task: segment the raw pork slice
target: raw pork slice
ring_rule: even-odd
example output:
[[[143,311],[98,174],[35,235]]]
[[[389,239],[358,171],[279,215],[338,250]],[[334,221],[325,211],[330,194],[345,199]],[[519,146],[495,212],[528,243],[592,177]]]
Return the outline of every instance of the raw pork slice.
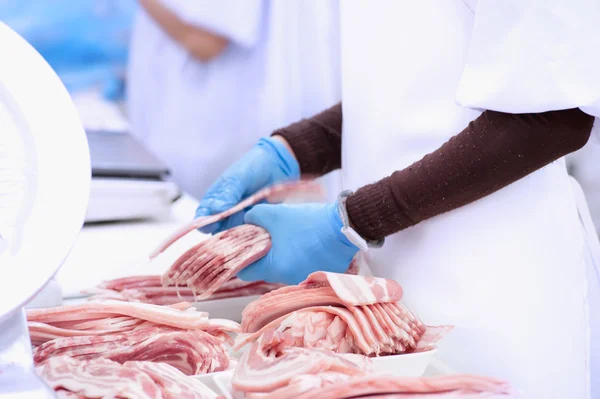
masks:
[[[263,351],[264,344],[263,340],[284,342],[287,338],[277,331],[267,330],[263,336],[242,356],[233,376],[232,383],[234,390],[245,394],[246,398],[276,399],[307,398],[327,398],[338,399],[368,397],[375,397],[379,395],[395,395],[389,398],[447,398],[451,397],[492,398],[507,398],[513,392],[507,382],[492,378],[469,375],[458,375],[430,378],[422,377],[418,378],[396,377],[380,373],[374,373],[370,359],[361,355],[342,355],[323,350],[302,348],[285,347],[277,354]]]
[[[82,304],[43,309],[27,310],[29,332],[34,346],[33,352],[35,364],[39,364],[53,357],[64,355],[86,360],[98,358],[110,359],[122,363],[134,360],[160,362],[166,363],[189,375],[226,370],[230,363],[228,347],[234,342],[229,333],[239,331],[239,325],[229,320],[209,319],[205,312],[198,312],[188,303],[180,303],[169,306],[162,306],[116,301],[99,301]]]
[[[232,382],[234,389],[244,392],[269,392],[286,386],[298,376],[318,374],[328,372],[328,378],[332,380],[345,379],[346,376],[355,376],[364,374],[372,367],[368,358],[356,355],[339,355],[325,350],[287,347],[276,356],[272,355],[266,355],[262,349],[262,343],[258,342],[253,344],[249,350],[243,354],[236,368]],[[273,340],[278,333],[272,330],[265,333],[265,339]]]
[[[452,326],[426,326],[399,302],[402,296],[402,288],[394,281],[385,279],[323,272],[315,272],[299,285],[284,287],[266,294],[246,307],[243,312],[242,325],[243,334],[238,336],[234,349],[239,349],[261,337],[265,331],[274,329],[286,337],[282,342],[271,342],[267,339],[262,339],[263,350],[277,353],[287,346],[325,349],[338,353],[354,353],[372,356],[389,355],[431,350],[443,336],[452,330]]]
[[[495,397],[500,398],[513,397],[513,391],[508,383],[502,380],[487,377],[471,375],[455,375],[436,377],[396,377],[381,375],[368,375],[360,377],[356,377],[341,383],[330,384],[317,389],[286,397],[299,399],[320,398],[337,399],[356,398],[360,397],[387,394],[405,395],[398,398],[413,398],[417,395],[422,395],[423,398],[447,398],[450,394],[456,397],[469,398]],[[275,392],[271,395],[263,396],[267,398],[284,398]]]
[[[312,306],[354,306],[369,305],[377,303],[397,303],[402,297],[403,292],[401,286],[392,280],[354,275],[324,272],[314,272],[305,281],[295,286],[286,286],[264,295],[259,299],[249,304],[243,312],[242,329],[245,333],[257,331],[272,320],[300,309]],[[423,324],[412,315],[408,315],[417,327]]]
[[[113,299],[125,301],[149,303],[159,305],[169,305],[183,301],[190,302],[201,301],[198,295],[192,288],[173,285],[163,286],[160,275],[151,275],[149,276],[135,276],[120,278],[103,282],[93,289],[87,290],[83,293],[92,294],[89,300],[100,300]],[[273,284],[260,281],[256,282],[247,282],[240,280],[236,277],[232,277],[204,300],[213,300],[261,295],[283,286],[279,284]]]
[[[59,356],[47,360],[36,367],[37,374],[56,392],[58,397],[87,399],[98,398],[151,399],[214,399],[218,396],[206,386],[193,377],[188,377],[176,369],[164,363],[140,362],[127,362],[123,365],[106,359],[79,360],[66,356]]]
[[[198,300],[204,300],[210,297],[241,270],[267,254],[271,247],[270,235],[263,228],[252,225],[242,225],[217,234],[203,241],[181,255],[162,277],[162,285],[167,286],[187,286],[197,295]]]
[[[314,181],[306,180],[301,181],[283,182],[272,185],[261,190],[247,198],[228,210],[219,214],[208,216],[200,217],[176,231],[169,237],[154,251],[150,255],[150,259],[154,258],[183,236],[192,231],[200,228],[220,221],[262,201],[266,201],[272,203],[281,202],[285,199],[290,198],[324,198],[324,192],[322,186]]]
[[[188,287],[195,299],[202,301],[217,295],[224,285],[240,271],[268,253],[271,247],[271,241],[270,236],[266,230],[254,225],[241,225],[219,233],[201,242],[181,255],[162,276],[162,286],[167,287]],[[317,196],[322,197],[322,189],[317,183],[310,181],[299,181],[279,183],[264,189],[255,194],[223,213],[199,218],[177,231],[170,237],[150,255],[151,260],[184,235],[195,229],[217,222],[261,201],[277,202],[287,197],[294,196],[313,197]],[[349,266],[348,274],[356,274],[358,264],[355,260]]]

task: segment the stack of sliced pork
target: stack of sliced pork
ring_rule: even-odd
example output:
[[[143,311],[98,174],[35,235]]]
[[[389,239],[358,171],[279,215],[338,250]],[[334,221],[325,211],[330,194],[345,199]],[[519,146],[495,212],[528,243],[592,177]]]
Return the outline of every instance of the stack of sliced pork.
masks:
[[[232,345],[232,339],[229,334],[239,331],[239,324],[229,320],[209,319],[206,313],[197,311],[188,303],[181,303],[170,306],[159,306],[147,304],[117,301],[97,301],[83,304],[43,309],[27,310],[28,325],[32,342],[35,363],[39,364],[50,358],[63,355],[85,360],[99,358],[109,359],[123,364],[128,361],[143,361],[164,362],[176,368],[187,375],[192,375],[225,370],[230,364],[228,345]]]
[[[263,350],[279,352],[286,346],[326,349],[338,353],[352,353],[370,356],[388,355],[430,350],[453,326],[426,326],[399,302],[403,293],[399,284],[387,279],[323,272],[315,272],[299,285],[280,288],[265,295],[248,305],[243,312],[242,329],[245,334],[238,336],[235,348],[239,349],[251,342],[256,341],[267,331],[273,329],[285,335],[284,339],[271,342],[263,337],[260,341]]]
[[[71,398],[75,399],[102,398],[155,399],[213,399],[218,396],[205,385],[193,377],[189,377],[168,364],[143,361],[129,361],[122,364],[101,358],[89,360],[81,360],[66,356],[56,356],[36,366],[36,373],[56,392],[57,398]]]
[[[262,350],[264,346],[263,340],[284,342],[287,338],[279,331],[270,329],[244,353],[235,371],[232,382],[233,390],[244,394],[247,399],[255,398],[268,399],[295,399],[323,398],[334,399],[357,398],[421,398],[425,399],[442,398],[492,398],[505,399],[512,396],[512,391],[508,383],[492,378],[469,375],[461,375],[427,378],[396,377],[374,372],[369,358],[361,355],[339,354],[320,349],[285,347],[277,354],[267,353]]]
[[[27,315],[37,371],[63,398],[214,398],[215,394],[189,376],[225,370],[232,364],[227,347],[234,344],[230,334],[242,332],[235,342],[235,349],[248,347],[235,371],[232,386],[249,398],[401,398],[506,397],[510,390],[505,382],[489,378],[464,375],[434,378],[400,378],[374,373],[370,357],[405,354],[431,350],[453,326],[426,326],[400,302],[403,292],[399,284],[391,280],[358,276],[359,265],[365,260],[357,256],[346,274],[315,272],[297,286],[270,285],[263,282],[245,283],[234,277],[238,272],[267,253],[271,244],[269,233],[257,226],[243,225],[212,236],[184,253],[162,276],[144,276],[123,278],[104,283],[93,300],[85,304],[27,311]],[[222,214],[200,218],[176,232],[150,256],[155,257],[180,237],[195,229],[219,221],[260,201],[276,202],[290,195],[320,193],[320,187],[313,182],[296,182],[276,185],[263,190]],[[182,298],[191,301],[241,296],[248,292],[265,294],[243,311],[242,326],[228,320],[209,319],[207,313],[198,311]]]
[[[324,197],[324,192],[322,186],[316,182],[308,180],[303,180],[299,181],[281,182],[260,190],[224,212],[214,215],[198,217],[191,222],[183,226],[172,234],[159,245],[150,255],[151,260],[163,252],[175,242],[188,233],[195,230],[221,221],[260,202],[265,201],[271,203],[281,202],[287,199],[304,200]]]
[[[254,393],[268,393],[280,390],[292,390],[297,394],[302,392],[300,387],[305,385],[307,379],[313,379],[317,374],[322,380],[316,384],[309,383],[311,389],[327,381],[332,382],[343,380],[369,372],[372,368],[369,358],[361,355],[347,354],[336,354],[327,350],[306,348],[288,347],[283,348],[278,354],[264,352],[262,341],[267,340],[272,343],[276,340],[283,342],[285,338],[281,332],[272,329],[267,331],[242,356],[235,371],[232,383],[233,389],[247,394]]]
[[[162,283],[167,286],[172,285],[190,287],[200,300],[207,299],[246,266],[265,256],[271,247],[270,235],[262,228],[252,225],[242,225],[217,234],[201,242],[184,253],[170,268],[162,277]]]
[[[92,291],[95,295],[90,299],[113,299],[158,304],[173,304],[178,300],[199,301],[263,294],[281,286],[280,284],[270,284],[263,282],[245,283],[236,278],[237,273],[268,253],[271,247],[271,239],[267,231],[258,226],[245,224],[221,232],[202,241],[182,254],[162,276],[134,276],[105,282]],[[263,189],[222,213],[198,218],[183,226],[166,239],[157,249],[150,254],[150,259],[155,258],[180,238],[194,230],[220,221],[261,201],[276,202],[291,198],[304,199],[324,196],[322,188],[318,183],[311,181],[296,181],[279,183]],[[353,261],[346,273],[358,274],[357,262]]]
[[[139,302],[160,305],[170,305],[182,302],[201,302],[199,295],[192,288],[173,285],[164,286],[160,275],[149,275],[145,276],[134,276],[119,278],[102,282],[96,287],[82,292],[90,295],[89,300],[105,300],[109,299],[134,302]],[[231,276],[230,280],[220,285],[218,289],[204,300],[214,300],[262,295],[284,286],[283,284],[268,283],[263,281],[246,282]],[[351,264],[346,274],[358,274],[359,270],[358,256]]]
[[[169,305],[181,302],[196,302],[200,300],[197,294],[190,287],[180,287],[173,285],[163,286],[160,275],[151,275],[147,276],[135,276],[120,278],[103,282],[94,289],[85,292],[93,294],[89,300],[113,299],[125,301],[149,303],[159,305]],[[245,282],[233,276],[231,279],[223,284],[212,294],[205,299],[212,300],[260,295],[281,287],[282,285],[263,282]]]
[[[198,300],[204,300],[209,298],[240,271],[268,253],[271,247],[271,241],[269,233],[262,228],[254,225],[241,225],[214,235],[191,248],[179,257],[169,269],[162,276],[162,286],[188,287]],[[183,236],[194,230],[220,221],[262,201],[279,202],[284,199],[292,197],[299,198],[322,196],[323,192],[320,185],[311,181],[296,181],[279,183],[261,190],[226,211],[219,214],[198,218],[175,232],[150,255],[150,259],[156,257]]]

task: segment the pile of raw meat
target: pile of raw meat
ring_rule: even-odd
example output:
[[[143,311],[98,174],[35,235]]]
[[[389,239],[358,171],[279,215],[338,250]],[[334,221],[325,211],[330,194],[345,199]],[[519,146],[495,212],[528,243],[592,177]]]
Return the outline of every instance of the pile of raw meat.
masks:
[[[278,183],[263,189],[250,196],[231,208],[222,213],[208,216],[198,217],[188,224],[183,226],[171,235],[150,254],[150,259],[154,258],[166,250],[169,246],[188,233],[192,231],[218,222],[260,202],[265,201],[271,203],[276,203],[288,199],[303,200],[315,198],[324,198],[324,192],[322,186],[314,181],[305,180],[295,181]]]
[[[233,340],[229,334],[239,332],[239,324],[229,320],[209,319],[206,313],[197,311],[188,303],[164,306],[118,301],[99,301],[82,304],[44,309],[27,310],[28,325],[33,347],[34,362],[39,365],[48,359],[63,355],[84,360],[100,358],[108,359],[123,364],[129,361],[150,361],[167,363],[187,375],[192,375],[225,370],[231,365],[228,349]]]
[[[395,281],[354,275],[316,272],[299,285],[283,287],[264,295],[244,309],[242,327],[246,333],[238,335],[237,345],[248,344],[233,373],[232,388],[247,399],[338,398],[424,398],[488,398],[505,399],[514,395],[507,383],[496,379],[471,375],[414,378],[398,377],[374,371],[373,362],[376,357],[387,355],[410,356],[410,352],[430,350],[452,328],[448,326],[432,327],[425,325],[400,303],[402,289]],[[231,341],[227,333],[239,333],[240,325],[226,320],[214,320],[185,303],[167,306],[118,301],[105,301],[52,309],[27,311],[38,373],[64,398],[215,398],[216,394],[189,375],[224,370],[230,365],[226,344]]]
[[[188,377],[175,368],[165,363],[159,363],[144,361],[128,361],[122,364],[106,359],[79,360],[68,356],[56,356],[36,366],[36,372],[56,393],[59,399],[113,398],[158,399],[214,399],[218,396],[205,385],[193,377]]]
[[[134,276],[121,278],[103,282],[94,289],[84,292],[94,294],[89,298],[93,300],[112,299],[125,301],[149,303],[159,305],[169,305],[184,301],[189,302],[200,302],[198,296],[190,287],[178,287],[174,285],[163,286],[160,275],[151,275],[149,276]],[[212,294],[205,299],[211,300],[260,295],[264,294],[282,286],[281,284],[272,284],[264,282],[245,282],[234,277],[224,283]]]
[[[245,267],[266,255],[271,247],[270,235],[260,227],[252,225],[242,225],[217,234],[201,242],[184,253],[170,268],[163,276],[162,280],[164,285],[181,285],[189,287],[198,294],[200,300],[208,298],[230,279]]]
[[[235,362],[230,356],[229,349],[246,349],[234,372],[232,387],[247,398],[379,398],[505,398],[511,394],[509,385],[496,379],[467,375],[431,378],[400,378],[374,372],[372,359],[380,356],[407,355],[432,349],[453,326],[428,326],[400,303],[404,291],[396,281],[357,275],[364,261],[360,253],[345,274],[315,272],[299,285],[285,286],[260,282],[246,283],[235,277],[238,272],[266,254],[272,245],[269,234],[258,226],[242,225],[210,237],[187,251],[161,276],[134,276],[105,282],[98,287],[91,301],[84,304],[26,311],[37,373],[63,398],[217,398],[216,394],[195,379],[194,375],[231,369]],[[188,232],[219,221],[261,201],[278,202],[284,197],[321,194],[321,187],[312,181],[277,184],[259,192],[222,214],[199,218],[175,233],[149,257],[155,257]],[[207,313],[198,311],[189,302],[264,294],[243,310],[241,326],[231,320],[210,319]]]
[[[202,241],[182,254],[162,276],[133,276],[104,282],[95,288],[86,292],[94,294],[90,299],[109,299],[165,305],[185,301],[193,302],[264,294],[282,286],[281,284],[271,284],[264,282],[244,282],[235,277],[239,271],[266,255],[271,247],[270,235],[264,229],[253,225],[242,225],[219,233]],[[174,233],[149,256],[153,259],[186,234],[201,227],[218,222],[261,201],[278,202],[286,198],[302,198],[322,196],[323,192],[321,185],[311,181],[282,182],[259,191],[232,208],[220,214],[198,218]],[[347,273],[358,274],[357,263],[353,261]]]
[[[323,272],[315,272],[299,285],[280,288],[265,295],[248,305],[242,315],[242,334],[238,336],[235,347],[239,349],[261,337],[262,350],[278,352],[285,346],[325,349],[337,353],[351,353],[373,356],[389,355],[430,350],[453,326],[426,326],[399,302],[403,293],[399,284],[387,279]],[[264,338],[264,332],[274,330],[283,335],[283,339],[272,342]]]
[[[451,330],[453,326],[427,326],[400,303],[402,288],[392,280],[343,274],[315,272],[297,286],[284,287],[264,295],[244,309],[242,323],[243,334],[238,335],[235,348],[239,349],[249,344],[234,372],[231,388],[249,398],[273,399],[312,398],[468,398],[507,398],[513,394],[508,383],[496,379],[471,375],[459,375],[429,378],[406,378],[375,372],[371,359],[378,356],[399,355],[431,350],[440,339]]]
[[[255,225],[242,225],[219,233],[201,242],[181,255],[162,277],[162,286],[189,287],[198,300],[204,300],[211,297],[224,284],[236,276],[238,272],[267,254],[271,247],[271,239],[267,231]],[[279,183],[259,191],[225,212],[215,215],[198,218],[174,233],[150,255],[150,259],[156,257],[181,237],[194,230],[220,221],[261,201],[279,202],[285,198],[311,197],[322,196],[322,187],[317,183],[310,181],[291,182]]]
[[[234,373],[232,384],[234,392],[244,393],[245,398],[276,399],[293,399],[326,398],[330,399],[365,398],[431,399],[436,398],[490,398],[505,399],[513,394],[510,386],[506,382],[492,378],[469,375],[458,375],[438,377],[398,377],[374,372],[370,358],[364,356],[349,354],[338,354],[320,349],[287,347],[276,355],[264,353],[260,340],[251,346],[250,350],[244,353]],[[277,339],[285,341],[285,337],[273,330],[267,330],[263,336],[272,341]]]

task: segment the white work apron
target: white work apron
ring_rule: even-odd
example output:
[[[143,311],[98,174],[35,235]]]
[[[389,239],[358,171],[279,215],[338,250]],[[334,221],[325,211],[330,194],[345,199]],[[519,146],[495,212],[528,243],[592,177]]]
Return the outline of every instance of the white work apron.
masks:
[[[586,279],[586,273],[593,274],[591,256],[595,235],[585,235],[571,183],[562,159],[483,199],[426,221],[387,238],[384,248],[370,252],[370,266],[374,274],[395,279],[404,287],[404,303],[428,324],[451,324],[456,327],[441,344],[437,357],[456,372],[476,373],[505,378],[524,393],[524,398],[541,399],[590,398],[591,327],[588,314],[600,309],[589,309],[589,284],[596,288],[599,281]],[[454,101],[466,58],[474,19],[473,8],[463,1],[379,1],[342,3],[342,76],[344,118],[342,176],[345,188],[355,190],[406,167],[437,148],[478,116],[480,112],[458,106]]]

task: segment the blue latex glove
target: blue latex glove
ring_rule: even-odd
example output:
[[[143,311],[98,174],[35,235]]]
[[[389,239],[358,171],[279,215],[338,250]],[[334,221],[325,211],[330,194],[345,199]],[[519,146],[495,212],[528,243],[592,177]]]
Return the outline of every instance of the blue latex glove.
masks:
[[[275,205],[267,204],[256,205],[245,215],[245,222],[263,227],[271,234],[272,248],[266,256],[239,272],[237,277],[246,281],[255,281],[262,280],[275,283],[297,284],[304,280],[310,273],[321,270],[342,273],[346,271],[358,249],[340,232],[343,225],[337,210],[337,202],[328,204],[315,204],[293,205],[279,204]]]
[[[252,149],[239,160],[230,166],[209,189],[201,201],[196,211],[196,217],[206,216],[223,212],[259,190],[274,183],[287,180],[297,180],[300,176],[300,169],[298,163],[288,149],[280,142],[271,138],[262,138]],[[243,223],[245,211],[236,214],[218,223],[213,224],[200,229],[203,233],[216,233],[239,225]]]

